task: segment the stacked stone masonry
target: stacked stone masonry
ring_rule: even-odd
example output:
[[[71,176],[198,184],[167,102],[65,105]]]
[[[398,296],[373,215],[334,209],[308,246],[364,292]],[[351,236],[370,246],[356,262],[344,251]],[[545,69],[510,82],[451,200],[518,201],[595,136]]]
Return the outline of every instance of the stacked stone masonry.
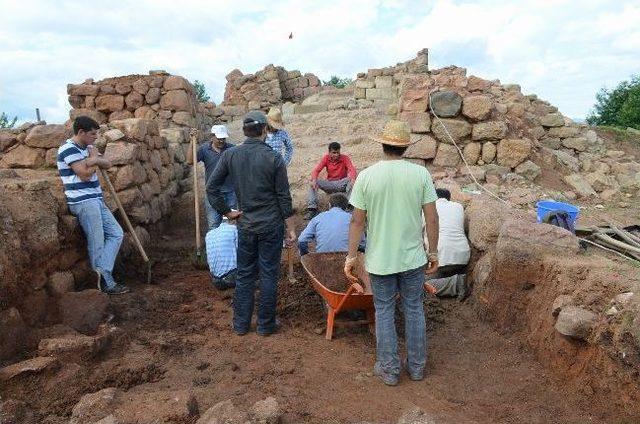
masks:
[[[249,110],[256,110],[260,109],[266,111],[272,106],[278,106],[286,102],[299,103],[303,99],[321,91],[321,82],[315,75],[308,73],[302,75],[300,71],[288,71],[280,66],[268,65],[264,69],[253,74],[244,75],[240,70],[236,69],[230,72],[226,77],[227,82],[223,102],[220,106],[223,112],[222,120],[228,121],[243,115]]]

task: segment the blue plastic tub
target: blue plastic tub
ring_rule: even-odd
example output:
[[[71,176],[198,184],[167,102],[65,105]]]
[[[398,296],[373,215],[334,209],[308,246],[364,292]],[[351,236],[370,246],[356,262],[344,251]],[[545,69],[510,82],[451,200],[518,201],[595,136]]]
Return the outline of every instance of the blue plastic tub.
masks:
[[[544,218],[549,212],[558,211],[562,211],[568,214],[573,225],[578,217],[581,210],[576,206],[566,203],[548,200],[541,200],[536,203],[537,211],[537,221],[541,223]]]

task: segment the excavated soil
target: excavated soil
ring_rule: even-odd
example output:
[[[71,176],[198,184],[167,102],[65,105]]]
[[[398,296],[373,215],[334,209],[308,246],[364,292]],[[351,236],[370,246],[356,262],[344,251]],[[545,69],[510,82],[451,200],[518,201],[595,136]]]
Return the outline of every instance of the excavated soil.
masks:
[[[398,387],[385,387],[372,374],[376,343],[366,327],[339,328],[331,342],[323,337],[324,309],[322,300],[314,291],[300,264],[294,268],[295,282],[288,281],[284,266],[279,288],[278,312],[283,325],[281,333],[265,338],[252,332],[242,337],[234,335],[230,326],[232,310],[230,293],[213,290],[208,272],[194,270],[191,264],[192,244],[189,227],[156,240],[151,255],[156,262],[153,272],[155,285],[145,285],[132,277],[126,281],[134,290],[131,294],[112,298],[119,335],[102,355],[90,361],[78,364],[66,363],[57,372],[26,377],[6,385],[0,391],[1,397],[25,400],[40,416],[40,422],[65,423],[73,406],[83,394],[109,387],[117,387],[133,395],[162,390],[189,390],[196,396],[201,412],[220,401],[231,399],[235,404],[247,406],[267,396],[274,396],[285,412],[284,423],[308,422],[313,423],[393,422],[409,407],[416,405],[436,417],[439,423],[607,423],[638,422],[640,414],[631,416],[584,390],[554,378],[524,346],[524,340],[499,334],[480,320],[468,304],[430,298],[425,304],[428,318],[429,350],[426,379],[415,383],[403,376]]]

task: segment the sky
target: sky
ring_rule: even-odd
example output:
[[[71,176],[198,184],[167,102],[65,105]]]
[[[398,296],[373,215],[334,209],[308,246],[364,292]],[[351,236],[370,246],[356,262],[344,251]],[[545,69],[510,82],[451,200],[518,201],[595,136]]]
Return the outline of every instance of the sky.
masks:
[[[244,73],[252,73],[271,63],[304,72],[311,72],[326,80],[333,75],[352,78],[367,69],[388,66],[411,59],[421,48],[428,47],[430,69],[453,65],[467,68],[468,74],[520,85],[525,94],[534,93],[558,107],[564,115],[581,120],[590,112],[600,87],[610,88],[640,72],[640,0],[605,0],[469,1],[440,0],[422,1],[394,0],[313,1],[275,0],[268,2],[237,0],[232,1],[148,0],[125,1],[29,0],[0,0],[0,111],[24,121],[35,120],[35,107],[40,108],[42,118],[51,123],[63,123],[68,117],[67,84],[131,74],[147,74],[149,70],[160,69],[204,83],[211,98],[216,103],[222,100],[226,74],[237,67]]]

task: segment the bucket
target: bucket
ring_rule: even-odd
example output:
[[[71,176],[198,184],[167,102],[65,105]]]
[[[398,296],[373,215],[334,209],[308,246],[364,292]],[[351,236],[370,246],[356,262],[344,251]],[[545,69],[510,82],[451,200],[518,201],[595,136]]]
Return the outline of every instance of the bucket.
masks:
[[[536,203],[537,213],[537,221],[541,223],[544,218],[549,212],[558,211],[566,212],[567,213],[572,224],[574,224],[577,219],[579,215],[580,209],[576,206],[566,203],[548,200],[541,200]]]

